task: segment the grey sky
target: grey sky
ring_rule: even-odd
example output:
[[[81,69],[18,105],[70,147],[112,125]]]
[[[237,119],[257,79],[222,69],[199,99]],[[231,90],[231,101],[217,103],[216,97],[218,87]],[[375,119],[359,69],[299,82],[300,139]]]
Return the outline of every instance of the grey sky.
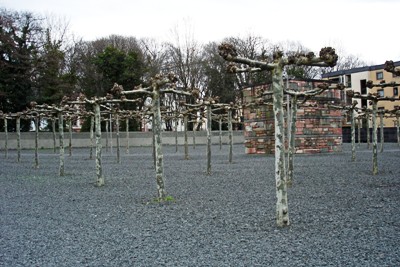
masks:
[[[171,30],[178,26],[182,31],[189,26],[196,40],[205,43],[212,41],[220,41],[223,37],[236,36],[244,36],[251,34],[264,37],[275,43],[288,40],[301,42],[305,46],[316,52],[322,47],[328,45],[338,48],[338,52],[344,51],[348,54],[352,54],[371,64],[382,64],[387,60],[400,60],[399,37],[394,25],[400,9],[400,0],[337,0],[333,1],[317,0],[168,0],[70,0],[66,1],[46,0],[0,0],[1,6],[18,11],[30,11],[41,14],[50,14],[63,17],[70,22],[70,30],[77,36],[87,40],[91,40],[113,34],[139,37],[153,37],[165,42],[171,38]]]

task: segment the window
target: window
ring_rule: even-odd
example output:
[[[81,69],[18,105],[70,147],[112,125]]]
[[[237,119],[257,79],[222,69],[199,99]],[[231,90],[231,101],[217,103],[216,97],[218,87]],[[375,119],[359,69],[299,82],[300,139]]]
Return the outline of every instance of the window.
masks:
[[[366,81],[364,78],[364,80],[360,80],[360,85],[361,93],[362,95],[367,94],[367,90]]]
[[[367,99],[361,99],[361,104],[362,108],[367,107]]]
[[[398,96],[398,87],[393,87],[393,96]]]
[[[377,91],[379,97],[384,97],[384,91],[385,90],[381,89]]]
[[[376,72],[376,79],[378,80],[382,80],[383,78],[383,72]]]
[[[352,84],[351,77],[351,75],[346,75],[346,82],[347,80],[346,86],[349,88],[351,88]]]

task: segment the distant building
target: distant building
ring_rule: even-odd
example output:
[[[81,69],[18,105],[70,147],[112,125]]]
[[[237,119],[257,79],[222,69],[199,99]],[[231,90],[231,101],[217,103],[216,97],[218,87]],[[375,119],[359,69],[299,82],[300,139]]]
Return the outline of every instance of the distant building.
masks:
[[[338,71],[327,73],[322,75],[322,79],[327,79],[335,82],[342,83],[346,86],[346,90],[353,90],[354,92],[358,92],[362,95],[366,95],[369,93],[378,93],[382,96],[399,98],[399,87],[389,87],[382,89],[376,87],[372,89],[366,88],[367,81],[370,80],[375,84],[379,84],[383,79],[386,83],[393,82],[400,83],[400,76],[397,76],[384,70],[384,64],[380,65],[377,65],[355,68],[347,70]],[[388,110],[399,109],[400,101],[390,102],[392,101],[380,101],[378,104],[378,109],[383,109]],[[367,100],[355,99],[358,103],[357,108],[366,107],[370,108],[370,105]],[[385,118],[384,121],[384,127],[394,127],[395,123],[393,119]],[[342,101],[347,104],[351,104],[352,99],[347,97],[344,91],[341,96]],[[394,62],[395,66],[400,66],[400,61]]]

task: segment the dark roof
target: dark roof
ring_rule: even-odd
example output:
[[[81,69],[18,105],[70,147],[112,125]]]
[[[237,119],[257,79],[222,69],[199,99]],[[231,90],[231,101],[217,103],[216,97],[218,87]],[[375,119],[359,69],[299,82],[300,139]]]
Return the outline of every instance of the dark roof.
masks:
[[[346,75],[361,72],[368,71],[372,71],[377,70],[384,69],[385,65],[386,64],[379,64],[381,65],[377,65],[361,67],[345,70],[341,70],[328,73],[322,74],[322,78],[326,78],[338,76],[342,75]],[[400,66],[400,61],[397,61],[393,63],[396,67],[399,66]]]

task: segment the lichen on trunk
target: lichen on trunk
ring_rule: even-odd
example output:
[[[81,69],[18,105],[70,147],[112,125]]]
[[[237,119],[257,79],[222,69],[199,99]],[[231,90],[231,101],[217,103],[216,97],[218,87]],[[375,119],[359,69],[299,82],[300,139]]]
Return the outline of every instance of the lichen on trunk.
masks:
[[[287,183],[285,175],[285,160],[284,133],[283,100],[283,91],[282,66],[278,63],[274,70],[272,72],[273,105],[274,112],[275,126],[275,171],[276,191],[277,199],[276,214],[277,226],[286,226],[290,224],[289,219],[288,205],[287,190]]]
[[[39,118],[36,116],[34,120],[35,120],[35,168],[39,168],[39,157],[38,153],[39,145]]]
[[[372,171],[375,176],[378,172],[377,152],[377,117],[377,101],[375,100],[376,101],[372,101],[372,128],[373,126],[372,139],[373,157],[373,169]]]
[[[161,135],[161,122],[160,99],[160,94],[158,86],[154,86],[153,97],[153,118],[154,146],[155,158],[156,178],[158,198],[162,199],[168,195],[165,188],[165,184],[163,166],[162,140]]]
[[[64,176],[65,170],[65,165],[64,146],[64,137],[63,120],[63,116],[62,111],[59,111],[58,114],[59,128],[58,126],[59,134],[59,157],[60,161],[59,168],[59,176]]]
[[[354,162],[356,158],[355,154],[355,111],[353,108],[349,110],[351,117],[351,148],[352,154],[351,161],[353,161]]]
[[[211,104],[208,104],[207,107],[207,146],[207,175],[210,175],[211,173],[211,133],[211,120],[212,122]]]
[[[94,103],[93,105],[95,116],[95,126],[96,146],[96,158],[95,162],[96,166],[96,178],[95,185],[99,187],[104,185],[106,183],[105,182],[102,171],[102,153],[101,132],[101,127],[100,108],[100,104],[98,103]]]
[[[229,141],[229,163],[232,163],[233,155],[233,135],[232,118],[232,110],[230,109],[228,109],[228,123]]]
[[[20,162],[21,160],[21,142],[20,125],[20,119],[19,115],[16,119],[16,124],[17,140],[17,162]]]

